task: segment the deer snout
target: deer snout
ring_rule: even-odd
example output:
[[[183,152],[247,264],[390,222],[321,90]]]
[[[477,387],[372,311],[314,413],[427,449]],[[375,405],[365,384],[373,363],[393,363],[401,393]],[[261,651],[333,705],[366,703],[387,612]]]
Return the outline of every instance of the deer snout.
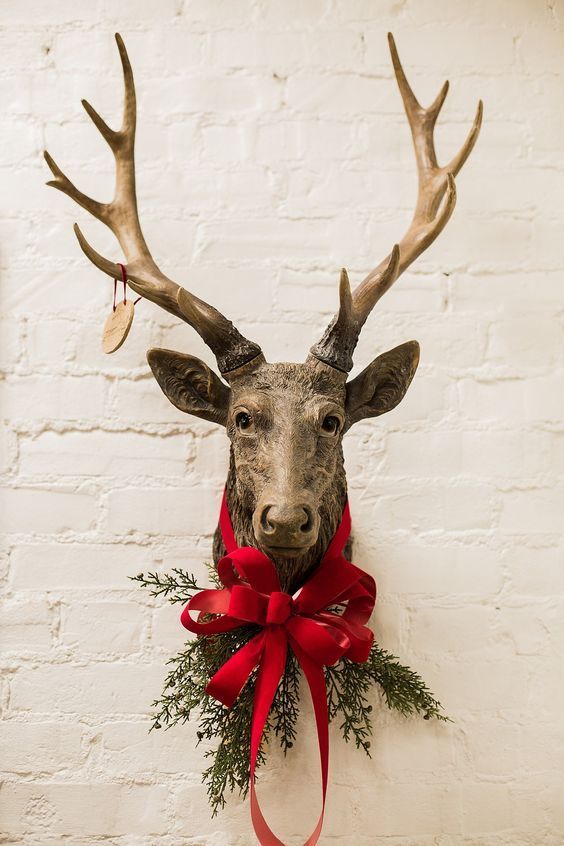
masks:
[[[319,517],[317,511],[312,504],[306,500],[293,503],[281,503],[274,501],[264,502],[258,505],[253,518],[253,526],[256,537],[260,545],[270,550],[275,554],[289,557],[297,555],[314,544],[317,539],[319,528]]]

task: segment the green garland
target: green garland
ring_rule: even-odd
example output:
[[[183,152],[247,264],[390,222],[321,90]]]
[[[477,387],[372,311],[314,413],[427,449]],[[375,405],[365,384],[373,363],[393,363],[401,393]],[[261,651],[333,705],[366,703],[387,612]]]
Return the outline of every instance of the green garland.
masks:
[[[260,630],[257,626],[247,625],[226,633],[197,637],[187,642],[185,648],[166,663],[172,667],[166,676],[161,697],[152,703],[155,710],[152,730],[188,722],[194,710],[198,711],[198,741],[217,741],[217,745],[205,753],[210,762],[202,777],[214,815],[225,805],[225,792],[238,790],[245,797],[249,787],[249,747],[254,688],[254,675],[230,710],[205,693],[205,688],[211,676],[240,648]],[[374,644],[368,660],[360,665],[345,658],[325,670],[328,702],[329,721],[339,721],[339,728],[346,742],[352,741],[370,757],[371,717],[373,707],[368,698],[373,685],[377,684],[387,706],[406,716],[422,714],[424,719],[448,720],[440,705],[417,673],[399,663],[396,657]],[[275,736],[285,754],[294,745],[299,707],[300,670],[295,656],[289,650],[284,675],[274,699],[263,738]],[[156,596],[162,596],[172,603],[185,603],[200,589],[193,576],[175,567],[171,574],[143,573],[131,578]],[[257,760],[257,767],[265,762],[264,738]],[[210,578],[218,586],[214,568],[210,567]]]

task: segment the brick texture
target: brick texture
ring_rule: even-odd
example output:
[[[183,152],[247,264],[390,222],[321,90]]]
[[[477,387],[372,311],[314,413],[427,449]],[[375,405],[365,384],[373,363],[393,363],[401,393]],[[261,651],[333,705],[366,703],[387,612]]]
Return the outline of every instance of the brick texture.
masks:
[[[391,71],[385,34],[394,31],[406,70],[423,102],[430,102],[447,76],[452,85],[437,135],[444,160],[462,143],[479,97],[485,100],[485,123],[477,147],[458,180],[459,203],[446,232],[382,302],[364,330],[356,358],[359,370],[380,351],[414,337],[422,346],[421,368],[403,404],[385,418],[361,423],[346,436],[346,451],[358,562],[377,576],[380,597],[373,623],[379,641],[420,672],[443,702],[454,723],[405,722],[374,701],[376,728],[371,762],[333,735],[332,782],[324,843],[401,846],[555,846],[564,842],[562,803],[563,514],[564,166],[564,2],[539,0],[287,0],[119,0],[24,0],[3,4],[1,37],[0,224],[2,281],[0,483],[0,637],[2,646],[0,840],[14,845],[245,846],[253,842],[246,804],[235,798],[212,820],[200,780],[204,753],[194,745],[194,725],[148,735],[150,703],[160,690],[166,657],[184,643],[176,611],[140,593],[126,578],[142,570],[185,565],[203,577],[227,462],[227,440],[214,426],[184,416],[167,403],[149,372],[144,355],[149,345],[169,346],[213,360],[195,333],[146,302],[139,303],[129,342],[112,357],[102,356],[99,337],[111,300],[111,283],[85,262],[71,231],[78,219],[97,248],[119,259],[117,245],[66,198],[42,186],[49,176],[40,155],[44,144],[80,187],[105,200],[113,182],[111,157],[79,106],[85,96],[115,125],[122,101],[119,63],[111,33],[119,29],[128,45],[139,89],[138,192],[146,236],[164,270],[229,314],[275,360],[304,356],[336,305],[338,269],[345,264],[354,283],[387,252],[410,218],[416,182],[409,133]],[[260,787],[270,815],[292,844],[301,843],[315,813],[317,769],[311,711],[305,702],[300,742],[285,762],[274,749]]]

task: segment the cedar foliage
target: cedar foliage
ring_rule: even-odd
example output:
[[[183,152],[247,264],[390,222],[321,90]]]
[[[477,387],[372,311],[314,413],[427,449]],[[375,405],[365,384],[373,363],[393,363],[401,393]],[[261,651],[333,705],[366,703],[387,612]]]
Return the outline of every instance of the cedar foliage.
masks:
[[[202,776],[214,816],[224,806],[226,791],[237,791],[245,797],[249,788],[249,752],[255,673],[251,677],[232,707],[228,709],[204,691],[212,675],[260,630],[258,626],[246,625],[229,632],[207,636],[199,636],[186,642],[185,648],[167,662],[168,668],[161,697],[153,702],[154,716],[151,730],[186,723],[197,712],[199,742],[216,743],[204,753],[210,762]],[[374,644],[367,662],[358,664],[343,657],[335,666],[325,668],[329,721],[336,721],[345,741],[352,742],[370,756],[370,740],[372,733],[372,689],[375,685],[386,705],[405,716],[422,715],[424,719],[449,720],[417,672],[401,664],[395,656]],[[299,713],[300,671],[296,658],[289,648],[284,674],[270,711],[257,761],[257,768],[265,762],[265,742],[274,737],[286,754],[293,746],[296,738],[296,724]],[[175,567],[170,574],[141,573],[131,578],[156,597],[162,597],[173,603],[185,603],[200,589],[192,575]],[[210,566],[210,577],[217,587],[216,571]]]

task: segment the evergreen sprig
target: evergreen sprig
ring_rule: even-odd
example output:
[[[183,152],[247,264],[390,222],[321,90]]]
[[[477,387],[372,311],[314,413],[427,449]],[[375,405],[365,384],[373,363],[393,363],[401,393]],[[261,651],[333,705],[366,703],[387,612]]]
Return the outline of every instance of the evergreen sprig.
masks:
[[[194,711],[198,712],[198,742],[217,741],[217,745],[204,753],[211,762],[202,775],[214,816],[224,805],[226,792],[238,790],[244,797],[249,790],[249,755],[251,720],[256,672],[252,675],[232,707],[228,708],[206,694],[205,688],[212,675],[236,652],[261,630],[259,626],[247,625],[228,632],[188,640],[184,649],[166,663],[171,667],[166,676],[161,697],[153,702],[154,718],[151,730],[187,722]],[[374,644],[367,662],[358,664],[344,658],[335,665],[325,668],[329,721],[337,721],[345,742],[353,742],[370,756],[371,718],[373,707],[369,699],[373,686],[377,686],[386,705],[406,716],[420,714],[425,719],[448,720],[441,707],[419,675],[399,662],[395,656]],[[257,767],[264,763],[267,738],[274,736],[285,753],[294,746],[299,706],[300,671],[296,657],[289,649],[284,674],[273,702],[257,760]],[[171,603],[186,602],[201,589],[193,576],[178,567],[169,574],[149,573],[136,575],[133,580],[149,590],[152,596],[165,596]],[[210,567],[210,575],[217,586],[215,569]]]
[[[203,589],[197,583],[194,576],[179,568],[173,568],[171,574],[161,574],[156,572],[140,573],[136,576],[130,577],[131,581],[135,581],[149,590],[151,595],[155,597],[160,596],[164,596],[170,603],[183,603],[188,601],[193,594]]]

